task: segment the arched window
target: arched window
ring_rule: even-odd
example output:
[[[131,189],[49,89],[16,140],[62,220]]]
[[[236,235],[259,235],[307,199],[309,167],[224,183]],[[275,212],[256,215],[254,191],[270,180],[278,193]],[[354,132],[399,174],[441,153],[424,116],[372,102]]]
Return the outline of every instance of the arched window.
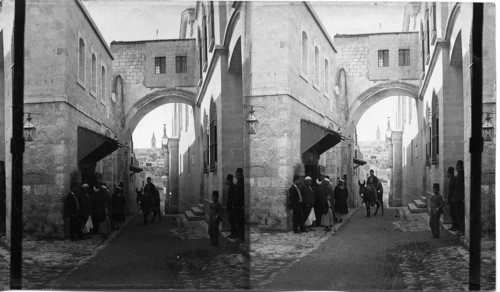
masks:
[[[435,92],[433,92],[432,105],[432,138],[432,163],[435,164],[437,163],[439,155],[439,109],[438,98]]]
[[[302,52],[301,56],[302,60],[301,65],[301,71],[303,75],[307,76],[308,74],[308,55],[309,57],[308,50],[308,37],[306,33],[306,32],[303,31],[302,34]]]
[[[319,61],[319,51],[318,47],[315,47],[314,68],[314,83],[319,86],[319,72],[320,68]]]
[[[212,97],[210,107],[210,171],[215,171],[217,166],[217,116],[216,105]]]
[[[324,90],[325,94],[329,94],[329,88],[328,84],[329,80],[329,63],[327,59],[325,59],[324,70]]]
[[[79,40],[79,44],[78,51],[79,49],[78,56],[79,54],[78,63],[78,80],[82,82],[83,83],[85,83],[85,43],[81,37]]]
[[[95,93],[96,95],[97,89],[97,62],[95,54],[93,52],[92,56],[91,69],[91,92]]]

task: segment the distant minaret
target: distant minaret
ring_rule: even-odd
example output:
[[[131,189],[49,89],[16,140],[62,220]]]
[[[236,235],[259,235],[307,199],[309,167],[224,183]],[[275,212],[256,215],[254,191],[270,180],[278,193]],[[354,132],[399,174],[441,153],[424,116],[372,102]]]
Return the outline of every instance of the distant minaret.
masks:
[[[164,124],[163,133],[162,142],[162,146],[165,145],[169,144],[168,143],[168,137],[166,133],[166,124]]]
[[[381,141],[381,134],[379,125],[377,125],[376,136],[376,141]]]
[[[154,132],[153,133],[151,141],[151,148],[154,150],[156,150],[156,140]]]

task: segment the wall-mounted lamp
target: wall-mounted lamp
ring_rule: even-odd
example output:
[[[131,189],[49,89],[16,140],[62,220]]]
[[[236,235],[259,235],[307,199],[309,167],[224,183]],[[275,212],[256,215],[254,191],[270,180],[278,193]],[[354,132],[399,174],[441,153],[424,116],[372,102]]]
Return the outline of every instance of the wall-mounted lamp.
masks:
[[[256,134],[257,129],[259,122],[255,116],[254,113],[255,113],[254,108],[255,107],[260,107],[265,109],[265,107],[264,106],[254,105],[250,105],[250,110],[247,116],[246,121],[246,122],[248,126],[248,134]]]
[[[31,121],[32,121],[31,115],[33,114],[36,115],[43,115],[39,113],[33,113],[27,112],[28,116],[23,126],[24,136],[25,141],[30,142],[32,142],[36,134],[36,129]]]
[[[493,132],[494,128],[492,122],[491,124],[491,119],[489,115],[489,113],[488,112],[485,120],[482,125],[482,127],[483,137],[484,141],[492,141]]]

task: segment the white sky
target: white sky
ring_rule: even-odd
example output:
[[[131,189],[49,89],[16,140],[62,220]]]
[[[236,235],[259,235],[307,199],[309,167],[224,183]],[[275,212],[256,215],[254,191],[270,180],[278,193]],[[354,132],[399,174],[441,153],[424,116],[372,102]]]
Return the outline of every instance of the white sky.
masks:
[[[145,0],[141,1],[125,0],[93,0],[95,1],[82,1],[107,42],[116,41],[165,39],[178,38],[180,26],[180,18],[182,11],[195,5],[195,1],[161,1]],[[402,31],[405,2],[329,2],[310,2],[332,38],[337,34],[351,34],[381,32]],[[163,124],[167,122],[167,136],[171,132],[170,117],[165,117],[167,110],[162,106],[151,112],[143,118],[136,128],[133,134],[134,148],[150,148],[152,133],[154,130],[158,146],[163,133]],[[358,140],[363,141],[375,139],[376,124],[380,124],[381,131],[386,128],[386,117],[390,115],[387,109],[392,108],[389,99],[385,99],[385,106],[378,107],[378,111],[368,110],[358,123]],[[374,126],[375,130],[370,130]]]

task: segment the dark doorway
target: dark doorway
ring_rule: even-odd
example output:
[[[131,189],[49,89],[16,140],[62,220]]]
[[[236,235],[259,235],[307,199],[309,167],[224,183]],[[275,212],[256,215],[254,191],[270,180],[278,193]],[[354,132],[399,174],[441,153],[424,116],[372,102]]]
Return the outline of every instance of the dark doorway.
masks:
[[[6,183],[5,160],[5,150],[4,146],[5,136],[5,85],[4,62],[3,37],[3,31],[0,31],[0,235],[5,235],[6,229]]]

